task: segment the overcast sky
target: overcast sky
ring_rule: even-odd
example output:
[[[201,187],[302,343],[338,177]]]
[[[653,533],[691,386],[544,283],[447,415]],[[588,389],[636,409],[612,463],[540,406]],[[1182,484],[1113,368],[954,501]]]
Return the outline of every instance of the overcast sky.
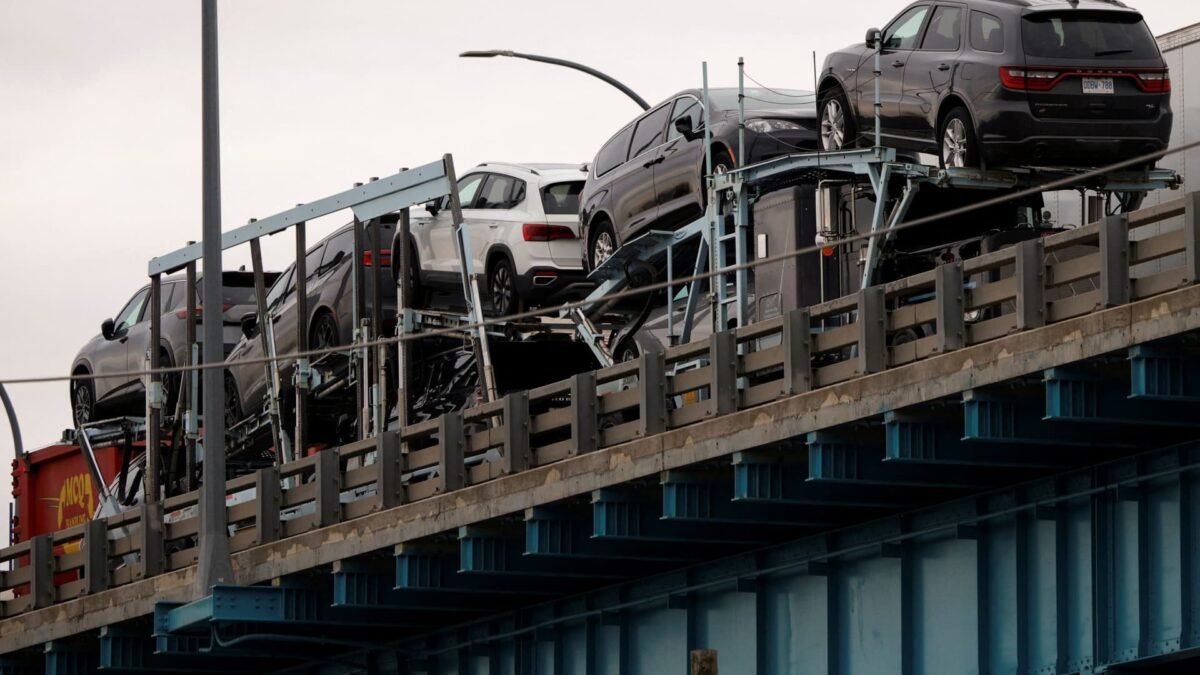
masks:
[[[768,86],[812,88],[813,58],[861,39],[867,27],[884,25],[905,4],[894,0],[714,2],[513,0],[504,3],[359,0],[241,0],[220,3],[221,122],[224,229],[351,187],[352,183],[432,161],[452,151],[460,171],[485,160],[589,162],[599,145],[640,110],[612,87],[574,71],[513,59],[458,59],[461,50],[502,48],[557,56],[586,63],[623,81],[652,103],[700,82],[701,61],[709,61],[713,86],[736,86],[736,59],[745,56],[747,73]],[[0,378],[65,375],[76,352],[146,279],[146,261],[201,236],[199,1],[127,0],[0,0],[0,309]],[[10,386],[27,449],[49,444],[70,424],[67,383]],[[1156,35],[1200,21],[1200,7],[1192,0],[1144,0],[1138,4]],[[281,235],[264,243],[267,268],[282,269],[290,262],[291,239]],[[0,420],[0,465],[7,472],[13,450],[7,422]],[[313,242],[347,219],[339,217],[309,227]],[[248,250],[228,252],[226,267],[247,263]]]

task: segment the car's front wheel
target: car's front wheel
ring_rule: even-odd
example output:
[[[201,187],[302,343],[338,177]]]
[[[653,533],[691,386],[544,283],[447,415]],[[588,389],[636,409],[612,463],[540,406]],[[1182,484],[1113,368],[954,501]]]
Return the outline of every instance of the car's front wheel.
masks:
[[[592,232],[589,238],[588,251],[589,269],[595,270],[614,254],[617,247],[617,239],[611,224],[606,221],[598,221],[592,227]]]
[[[847,102],[846,96],[840,87],[835,86],[826,91],[822,96],[820,102],[821,146],[823,151],[839,151],[853,146],[855,136],[854,119]]]
[[[80,426],[92,422],[95,412],[95,405],[94,388],[92,382],[86,379],[74,380],[71,389],[71,396],[74,422]],[[85,371],[78,374],[86,376],[90,374]]]
[[[943,168],[976,168],[980,167],[979,158],[979,149],[973,123],[969,114],[965,108],[959,107],[950,111],[944,119],[942,126],[940,159]]]
[[[497,316],[508,316],[517,312],[519,303],[515,283],[515,276],[510,262],[505,258],[498,258],[490,267],[487,277],[487,286],[493,310]]]

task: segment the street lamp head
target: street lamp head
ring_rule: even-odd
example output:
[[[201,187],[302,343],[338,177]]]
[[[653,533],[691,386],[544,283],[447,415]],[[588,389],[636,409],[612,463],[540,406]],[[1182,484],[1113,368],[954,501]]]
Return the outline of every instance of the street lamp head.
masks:
[[[473,51],[466,51],[459,54],[460,57],[471,58],[485,58],[499,56],[512,56],[515,54],[510,50],[477,50]]]

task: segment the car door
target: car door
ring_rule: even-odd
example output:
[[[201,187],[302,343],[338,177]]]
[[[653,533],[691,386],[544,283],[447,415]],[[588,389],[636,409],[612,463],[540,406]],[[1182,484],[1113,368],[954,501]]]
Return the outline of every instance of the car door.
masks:
[[[442,209],[423,226],[428,243],[427,250],[418,252],[423,268],[437,273],[444,279],[447,274],[456,275],[460,268],[454,229],[453,215],[449,206],[449,198],[444,198]],[[466,175],[458,181],[458,193],[464,222],[469,222],[478,216],[477,201],[486,173],[480,172]]]
[[[683,95],[674,100],[668,122],[665,143],[659,151],[660,162],[654,167],[654,181],[660,221],[665,228],[673,228],[687,223],[699,217],[705,188],[701,174],[702,156],[704,147],[702,134],[690,140],[686,138],[675,129],[675,121],[682,118],[690,118],[694,131],[702,133],[703,105],[695,96]]]
[[[619,235],[622,241],[627,241],[647,227],[655,223],[659,214],[655,184],[655,171],[662,158],[659,153],[665,137],[666,125],[674,102],[668,102],[643,115],[634,126],[628,158],[622,166],[615,169],[616,175],[613,181],[613,209],[618,223],[624,223],[623,230]]]
[[[98,401],[122,395],[130,390],[131,386],[138,382],[138,378],[124,377],[103,377],[106,373],[110,374],[128,371],[128,351],[129,331],[140,319],[149,295],[149,287],[144,287],[137,292],[113,319],[114,325],[112,338],[99,341],[91,357],[93,373],[98,376],[94,383],[96,400]]]
[[[963,47],[965,9],[960,5],[940,4],[934,7],[918,49],[911,52],[904,70],[904,89],[900,100],[897,121],[898,133],[914,139],[927,150],[937,146],[935,118],[938,102],[943,94],[950,86],[959,55]]]
[[[519,183],[514,177],[496,173],[490,173],[482,187],[476,202],[478,209],[477,215],[469,221],[467,227],[474,267],[472,271],[483,274],[485,270],[486,252],[495,244],[504,239],[506,221],[503,217],[505,210],[512,208]]]
[[[264,366],[260,363],[246,363],[266,356],[261,347],[261,339],[257,334],[238,344],[228,362],[228,367],[239,387],[242,403],[242,412],[247,415],[254,415],[261,409],[267,386]],[[284,304],[290,300],[294,308],[294,265],[283,272],[268,292],[266,299],[267,313],[271,321],[272,331],[276,341],[276,353],[281,355],[284,351],[279,343],[281,328],[281,314],[284,308]],[[259,325],[260,331],[265,328]]]
[[[899,102],[903,92],[905,67],[912,51],[919,43],[921,32],[929,13],[930,5],[916,5],[908,9],[892,21],[882,32],[883,45],[880,54],[881,74],[879,79],[882,133],[886,136],[886,145],[909,147],[898,127]],[[874,55],[869,51],[859,71],[856,105],[860,119],[864,120],[863,132],[869,136],[873,133],[875,116],[874,108],[875,100],[874,79],[872,73]]]

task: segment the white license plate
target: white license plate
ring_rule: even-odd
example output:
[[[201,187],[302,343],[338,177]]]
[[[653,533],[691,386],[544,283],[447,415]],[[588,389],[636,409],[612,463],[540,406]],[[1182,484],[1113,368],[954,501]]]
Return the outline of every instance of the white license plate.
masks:
[[[1090,78],[1086,77],[1082,79],[1082,90],[1084,94],[1114,94],[1114,83],[1113,78]]]

